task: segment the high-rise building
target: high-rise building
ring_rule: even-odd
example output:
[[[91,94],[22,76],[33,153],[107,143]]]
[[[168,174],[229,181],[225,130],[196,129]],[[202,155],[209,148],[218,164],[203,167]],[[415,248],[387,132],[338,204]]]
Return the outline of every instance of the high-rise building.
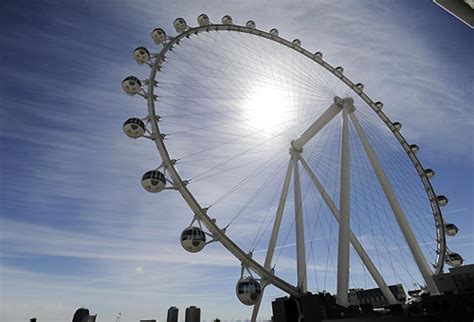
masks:
[[[185,322],[200,322],[200,308],[198,308],[195,306],[191,306],[186,309],[186,313]]]
[[[72,322],[88,322],[88,319],[90,314],[88,309],[86,308],[79,308],[74,314]]]
[[[173,306],[168,309],[167,318],[167,322],[177,322],[178,320],[178,312],[179,312],[177,307]]]
[[[86,308],[81,308],[77,310],[76,311],[73,317],[73,322],[95,322],[97,317],[97,314],[93,315],[90,315],[89,310]]]

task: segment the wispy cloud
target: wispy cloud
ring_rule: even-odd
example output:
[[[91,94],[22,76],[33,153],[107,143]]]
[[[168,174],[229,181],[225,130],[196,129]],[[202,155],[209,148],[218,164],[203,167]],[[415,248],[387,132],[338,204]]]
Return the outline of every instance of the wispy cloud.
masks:
[[[11,48],[0,55],[2,75],[8,80],[0,86],[1,185],[0,254],[1,293],[0,319],[6,321],[27,320],[34,314],[41,320],[70,320],[74,309],[83,305],[98,313],[101,321],[113,321],[119,310],[129,320],[147,317],[162,318],[169,306],[195,304],[202,307],[205,319],[221,316],[247,318],[250,310],[237,304],[234,287],[240,273],[239,263],[221,245],[211,244],[198,255],[187,254],[179,245],[179,233],[190,223],[191,213],[177,193],[169,190],[158,196],[145,193],[139,184],[142,173],[160,163],[151,141],[143,140],[129,141],[121,132],[120,125],[128,116],[145,116],[145,101],[125,96],[120,88],[121,79],[131,73],[146,78],[147,68],[137,68],[130,53],[137,45],[151,45],[150,29],[162,25],[171,35],[173,17],[182,16],[193,26],[198,13],[206,12],[215,23],[225,14],[231,14],[239,24],[253,18],[264,31],[276,26],[286,39],[300,38],[305,48],[323,52],[326,59],[334,65],[344,65],[348,77],[365,84],[367,92],[375,99],[383,99],[388,116],[402,122],[404,135],[424,147],[422,157],[432,163],[443,162],[449,157],[459,159],[458,163],[472,163],[472,131],[473,121],[468,93],[472,94],[472,84],[463,81],[472,79],[472,71],[463,70],[463,63],[454,61],[447,51],[456,49],[457,39],[423,39],[416,33],[408,33],[413,28],[434,25],[419,15],[408,17],[410,28],[401,27],[401,4],[347,1],[342,3],[331,1],[289,3],[227,2],[224,8],[218,0],[196,3],[139,1],[133,4],[118,2],[113,4],[84,2],[68,5],[8,3],[0,15],[8,28],[0,36],[1,48]],[[250,206],[247,215],[239,218],[227,233],[245,249],[251,246],[261,220],[271,221],[276,203],[271,207],[255,203]],[[309,261],[308,270],[320,288],[332,289],[334,271],[319,236],[328,236],[328,225],[306,237],[313,241],[318,262]],[[233,186],[235,173],[230,172],[190,186],[207,206]],[[285,241],[285,230],[279,244],[278,274],[291,281],[295,278],[293,234]],[[250,199],[244,188],[211,209],[222,226]],[[468,248],[473,225],[462,228],[460,238],[452,247]],[[267,235],[261,242],[255,256],[262,262]],[[202,146],[184,139],[182,147],[194,151]],[[270,201],[277,179],[268,191],[262,192],[262,199]],[[268,288],[266,300],[282,294],[279,290]],[[471,204],[444,213],[469,212]],[[388,264],[381,264],[389,278],[395,277]],[[270,306],[264,306],[261,315],[270,317]],[[292,218],[285,218],[284,229],[290,229]],[[203,171],[198,162],[193,166],[182,168]],[[220,182],[225,189],[212,189]],[[250,180],[247,186],[258,186]],[[447,42],[445,49],[438,44]]]

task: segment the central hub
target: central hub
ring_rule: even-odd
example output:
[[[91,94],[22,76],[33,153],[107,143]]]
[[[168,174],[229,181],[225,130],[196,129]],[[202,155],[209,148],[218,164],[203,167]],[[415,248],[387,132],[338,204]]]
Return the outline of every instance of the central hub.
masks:
[[[289,154],[292,155],[297,153],[299,154],[303,152],[303,147],[298,148],[296,147],[295,146],[296,141],[294,140],[293,139],[290,143],[290,145]]]
[[[355,112],[354,101],[351,97],[341,98],[335,95],[334,99],[334,103],[326,110],[320,115],[318,119],[305,130],[298,139],[291,141],[290,154],[301,153],[305,144],[310,140],[325,126],[340,112],[343,111],[346,113],[350,113]]]
[[[347,113],[351,113],[355,111],[354,102],[353,98],[349,97],[341,98],[337,96],[335,96],[334,99],[334,103],[341,107],[341,109],[347,109]]]

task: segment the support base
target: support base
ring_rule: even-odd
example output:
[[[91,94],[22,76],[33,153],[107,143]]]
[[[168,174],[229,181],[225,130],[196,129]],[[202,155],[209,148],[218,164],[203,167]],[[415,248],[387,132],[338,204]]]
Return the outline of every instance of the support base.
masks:
[[[451,294],[430,296],[430,295],[423,296],[419,301],[406,306],[398,305],[390,305],[381,311],[374,311],[372,307],[361,305],[350,306],[347,308],[337,305],[335,296],[328,293],[308,294],[300,298],[288,297],[278,298],[272,302],[273,313],[272,322],[327,322],[336,321],[341,322],[345,321],[350,322],[374,322],[376,321],[389,322],[471,322],[474,317],[474,292],[466,292],[462,294]]]

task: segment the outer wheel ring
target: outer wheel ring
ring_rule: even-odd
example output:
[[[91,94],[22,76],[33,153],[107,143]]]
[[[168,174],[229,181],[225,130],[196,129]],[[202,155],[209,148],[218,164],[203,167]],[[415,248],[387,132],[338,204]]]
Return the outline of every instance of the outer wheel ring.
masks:
[[[298,288],[283,280],[254,260],[234,243],[215,223],[206,213],[207,209],[202,207],[186,186],[187,182],[181,178],[169,153],[164,142],[164,136],[160,131],[155,106],[154,93],[156,76],[168,52],[173,50],[174,45],[179,45],[181,40],[188,38],[193,34],[218,31],[243,32],[271,40],[294,50],[314,61],[337,77],[350,88],[364,101],[368,104],[392,132],[403,148],[412,162],[420,177],[431,205],[436,227],[437,241],[437,252],[436,261],[433,266],[435,275],[443,272],[446,249],[446,244],[444,224],[438,200],[428,177],[425,172],[423,167],[408,143],[401,133],[395,127],[392,122],[364,91],[356,87],[355,83],[342,74],[336,71],[336,68],[307,50],[287,40],[263,31],[243,26],[216,24],[187,29],[167,42],[156,56],[151,68],[148,85],[147,98],[149,119],[155,144],[166,168],[177,189],[180,193],[197,218],[205,225],[212,235],[242,263],[254,271],[263,279],[289,294],[298,297],[303,295]]]

